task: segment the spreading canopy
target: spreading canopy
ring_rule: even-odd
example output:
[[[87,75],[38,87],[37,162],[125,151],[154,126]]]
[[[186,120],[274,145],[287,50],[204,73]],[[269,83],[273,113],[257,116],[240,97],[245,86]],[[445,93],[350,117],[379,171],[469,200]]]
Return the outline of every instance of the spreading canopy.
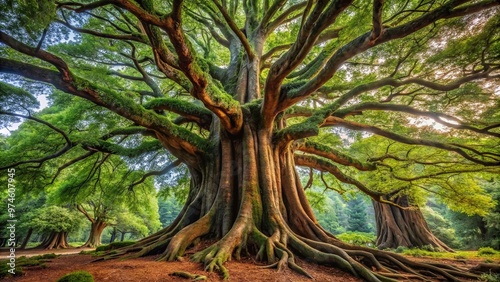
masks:
[[[318,228],[295,172],[295,164],[333,175],[337,181],[348,184],[378,201],[385,202],[384,195],[415,194],[415,190],[431,192],[453,204],[466,197],[465,205],[480,212],[492,205],[473,179],[497,172],[500,164],[499,65],[500,54],[498,1],[440,0],[436,1],[326,0],[310,1],[286,0],[140,1],[118,0],[56,2],[46,1],[0,1],[8,8],[0,15],[0,71],[2,75],[0,113],[2,117],[27,119],[51,129],[60,138],[53,150],[33,157],[20,157],[12,152],[21,151],[13,143],[0,163],[0,168],[42,166],[55,158],[69,158],[56,173],[98,152],[131,157],[154,155],[150,160],[160,165],[130,185],[131,190],[150,176],[165,174],[183,163],[192,175],[190,191],[183,214],[166,233],[170,241],[145,248],[144,253],[167,246],[163,258],[174,259],[197,237],[213,233],[218,238],[228,234],[222,242],[196,257],[212,267],[221,267],[236,246],[246,243],[247,232],[260,243],[267,235],[272,244],[266,246],[268,261],[274,261],[273,249],[283,262],[292,254],[284,251],[288,237],[303,256],[313,247],[326,253],[330,250],[309,242],[307,247],[284,226],[311,240],[332,242],[329,236]],[[59,91],[72,95],[68,107],[83,100],[92,103],[72,120],[45,120],[38,118],[28,102],[33,97],[18,88],[46,94]],[[351,271],[368,279],[374,279],[348,258],[344,258],[356,269]],[[229,228],[246,223],[251,217],[256,228]],[[216,208],[237,214],[225,217],[212,210]],[[173,156],[177,159],[164,163],[154,158],[163,154],[164,160]],[[53,87],[27,88],[36,82]],[[465,186],[474,188],[470,196],[463,193]],[[272,216],[270,210],[280,210],[282,217]],[[218,228],[197,228],[210,222]],[[102,116],[111,117],[115,122],[102,122]],[[286,208],[294,205],[302,207],[292,211]],[[317,257],[324,262],[334,258]]]

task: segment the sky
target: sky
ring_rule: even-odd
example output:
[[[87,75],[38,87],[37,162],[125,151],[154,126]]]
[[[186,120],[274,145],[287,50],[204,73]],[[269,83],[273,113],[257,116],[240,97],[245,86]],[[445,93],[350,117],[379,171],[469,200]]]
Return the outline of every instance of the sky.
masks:
[[[5,135],[10,135],[10,132],[16,130],[23,121],[22,122],[13,124],[6,128],[5,127],[1,128],[0,129],[0,134]],[[40,95],[36,97],[40,105],[37,111],[39,111],[47,107],[48,105],[48,100],[46,95]]]

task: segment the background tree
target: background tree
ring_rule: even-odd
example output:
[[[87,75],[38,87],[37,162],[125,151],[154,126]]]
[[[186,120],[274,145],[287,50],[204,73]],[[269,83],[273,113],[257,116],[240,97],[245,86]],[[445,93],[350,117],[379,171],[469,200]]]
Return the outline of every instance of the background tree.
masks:
[[[36,231],[43,234],[43,239],[38,248],[51,249],[68,248],[70,247],[67,241],[68,233],[78,229],[82,222],[81,218],[73,211],[69,209],[56,206],[48,206],[43,208],[32,214],[29,225]]]
[[[95,247],[101,245],[101,236],[105,228],[111,225],[120,226],[119,231],[128,228],[135,230],[140,229],[139,234],[147,235],[149,230],[146,223],[150,223],[149,227],[155,232],[159,227],[158,207],[156,203],[156,192],[152,181],[147,181],[139,186],[132,192],[127,192],[130,184],[134,178],[134,173],[130,172],[125,162],[117,157],[98,154],[93,158],[91,157],[80,163],[78,167],[72,168],[65,172],[73,177],[65,177],[54,185],[59,186],[55,192],[58,202],[75,204],[76,208],[91,224],[90,233],[86,243],[81,247]],[[102,162],[102,164],[96,167],[96,162]],[[129,220],[132,216],[135,220]]]
[[[131,152],[142,152],[145,177],[174,171],[182,162],[190,173],[190,188],[184,209],[169,227],[119,252],[117,256],[133,250],[136,256],[160,254],[160,260],[175,260],[198,238],[216,242],[192,256],[209,270],[219,269],[226,278],[228,274],[223,263],[233,256],[239,258],[242,249],[256,250],[255,257],[281,269],[286,266],[308,275],[295,261],[295,254],[320,263],[333,264],[368,281],[386,281],[390,278],[408,279],[404,274],[394,274],[394,268],[420,277],[432,273],[455,281],[457,276],[476,277],[468,273],[409,260],[396,254],[343,244],[319,225],[307,200],[295,166],[304,166],[334,175],[339,181],[353,185],[376,201],[392,204],[382,197],[405,190],[426,189],[454,200],[452,194],[492,207],[491,201],[478,186],[473,199],[457,191],[464,170],[497,172],[500,159],[498,152],[498,97],[494,94],[498,77],[498,1],[369,1],[363,0],[279,1],[136,1],[120,0],[53,3],[47,0],[37,5],[30,1],[6,1],[0,24],[0,68],[9,89],[0,113],[12,119],[25,118],[51,128],[60,135],[53,150],[32,158],[8,153],[12,158],[2,159],[1,168],[36,166],[44,167],[54,158],[75,154],[69,163],[74,163],[95,151],[126,156]],[[46,83],[72,96],[76,105],[83,99],[93,103],[93,115],[76,117],[80,134],[72,137],[72,127],[61,128],[33,117],[23,104],[30,96],[11,85],[19,85],[25,79]],[[337,139],[343,132],[337,128],[346,128],[350,135],[374,134],[407,146],[406,158],[392,158],[387,154],[359,160]],[[411,149],[423,147],[437,153],[438,162],[415,164]],[[392,183],[373,186],[362,183],[363,170],[376,179],[390,179]],[[440,124],[449,130],[445,134],[422,126],[422,119]],[[453,174],[451,184],[426,174],[441,169],[440,175]],[[114,117],[114,124],[98,122],[104,116]],[[461,164],[453,169],[439,166],[443,163]],[[420,185],[423,178],[438,184]],[[405,165],[409,167],[405,176],[401,175]]]
[[[366,209],[363,199],[359,197],[360,198],[355,198],[348,202],[347,208],[349,217],[348,218],[348,226],[347,230],[350,231],[368,232],[372,231],[372,227],[370,225],[368,221]]]

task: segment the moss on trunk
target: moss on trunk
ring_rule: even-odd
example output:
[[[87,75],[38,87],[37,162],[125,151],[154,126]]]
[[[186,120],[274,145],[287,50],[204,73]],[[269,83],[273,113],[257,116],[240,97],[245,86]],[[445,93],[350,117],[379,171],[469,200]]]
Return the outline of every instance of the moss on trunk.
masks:
[[[455,281],[460,277],[475,278],[476,276],[448,266],[439,267],[429,264],[413,262],[399,255],[383,251],[345,244],[324,230],[317,222],[309,205],[295,169],[293,153],[291,146],[277,146],[272,143],[271,131],[259,128],[257,122],[252,124],[249,116],[242,135],[238,137],[227,135],[223,132],[213,139],[219,144],[210,156],[205,156],[198,167],[189,167],[192,176],[190,193],[183,209],[172,225],[132,245],[119,250],[116,254],[111,254],[104,258],[120,257],[124,256],[137,257],[149,255],[160,255],[159,260],[174,260],[184,255],[187,249],[203,240],[213,243],[192,256],[193,260],[203,263],[208,271],[217,270],[226,278],[230,275],[223,263],[233,258],[239,259],[242,254],[269,263],[270,267],[281,269],[288,267],[305,275],[310,276],[295,262],[295,256],[303,257],[321,264],[333,265],[368,281],[395,281],[394,279],[422,278],[430,274]]]

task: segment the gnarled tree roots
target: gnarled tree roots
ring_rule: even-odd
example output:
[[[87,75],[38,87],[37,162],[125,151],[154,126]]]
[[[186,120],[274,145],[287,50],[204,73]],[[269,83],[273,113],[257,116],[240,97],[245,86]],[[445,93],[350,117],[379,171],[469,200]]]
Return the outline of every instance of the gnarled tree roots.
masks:
[[[343,270],[367,281],[428,280],[444,279],[457,282],[461,278],[477,278],[477,276],[461,269],[446,265],[415,262],[400,255],[375,249],[348,245],[340,241],[319,226],[309,205],[295,168],[293,152],[288,147],[270,145],[271,137],[268,131],[257,130],[245,125],[243,137],[230,139],[222,134],[220,138],[220,145],[211,158],[204,159],[199,167],[189,167],[191,174],[191,188],[185,206],[171,226],[132,245],[118,250],[116,254],[105,256],[109,258],[121,256],[136,257],[151,255],[159,255],[158,260],[172,261],[184,256],[186,250],[202,239],[213,244],[193,254],[192,259],[205,265],[206,270],[220,272],[224,278],[229,278],[229,273],[223,263],[234,258],[239,259],[242,252],[247,256],[253,256],[257,259],[278,270],[289,268],[311,278],[311,275],[296,262],[297,256],[319,264],[329,265]]]
[[[287,267],[312,279],[310,274],[296,263],[296,255],[304,258],[311,262],[335,267],[368,281],[386,281],[415,280],[430,281],[435,280],[462,281],[459,279],[478,279],[477,275],[471,273],[464,269],[437,263],[426,263],[416,262],[395,253],[362,247],[347,245],[339,241],[332,236],[323,241],[310,239],[300,236],[285,226],[277,229],[270,235],[266,235],[250,222],[245,222],[235,225],[223,238],[191,256],[192,260],[203,263],[207,272],[218,271],[225,279],[229,278],[229,272],[224,265],[225,262],[234,258],[239,260],[242,252],[249,256],[253,256],[256,260],[268,263],[264,268],[275,268],[281,271]],[[183,256],[187,248],[194,245],[193,242],[207,234],[206,219],[202,218],[194,223],[185,227],[177,232],[162,232],[140,241],[136,244],[119,250],[114,255],[107,255],[104,259],[122,256],[135,257],[160,254],[158,260],[173,261]]]

